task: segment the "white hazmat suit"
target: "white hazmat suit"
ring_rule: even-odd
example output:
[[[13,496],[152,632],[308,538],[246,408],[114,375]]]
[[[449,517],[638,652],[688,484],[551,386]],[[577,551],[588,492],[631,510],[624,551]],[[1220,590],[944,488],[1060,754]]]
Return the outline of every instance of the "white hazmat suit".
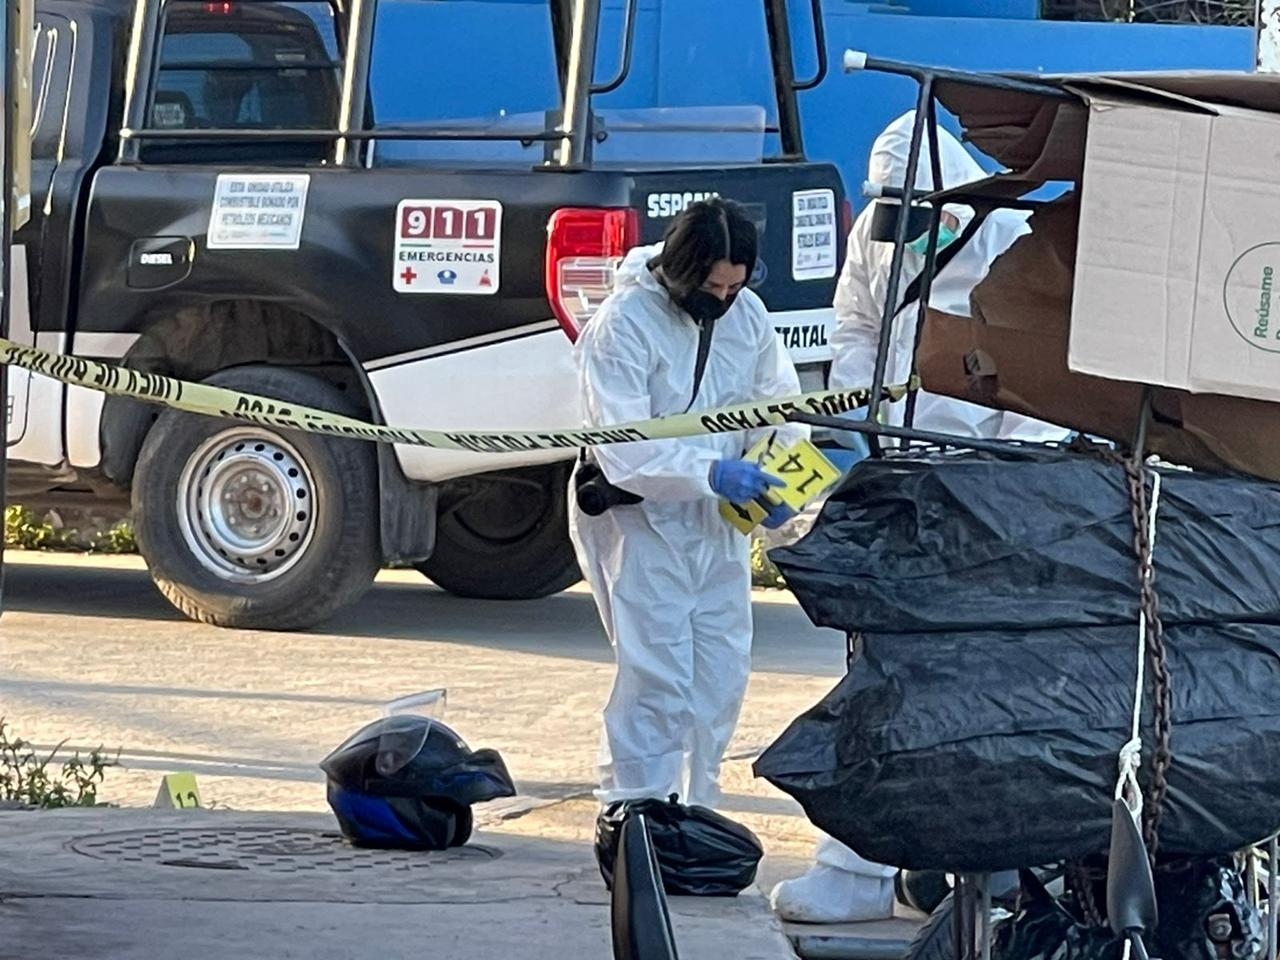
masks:
[[[869,204],[856,219],[848,241],[846,260],[835,298],[837,327],[831,341],[835,355],[829,383],[834,389],[872,384],[894,244],[871,240],[873,208]],[[881,919],[892,916],[894,868],[870,862],[825,833],[818,841],[815,867],[804,876],[780,883],[773,893],[773,905],[784,919],[800,922],[833,923]],[[1028,232],[1026,212],[998,210],[991,213],[966,244],[938,274],[931,288],[930,306],[956,316],[970,316],[969,293],[985,277],[992,262],[1020,236]],[[1040,442],[1066,440],[1068,430],[1019,415],[919,391],[913,425],[922,430],[973,438],[1017,439]],[[873,143],[867,179],[882,186],[903,186],[915,112],[910,112],[894,121]],[[905,383],[910,376],[919,303],[908,304],[896,317],[885,379],[887,383]],[[943,189],[950,189],[986,176],[953,135],[938,129]],[[907,249],[897,298],[900,304],[908,286],[924,267],[924,256]],[[922,147],[915,183],[918,190],[933,190],[927,140]],[[975,215],[971,208],[949,204],[944,209],[960,220],[959,234]],[[888,423],[902,424],[905,401],[889,405]]]
[[[832,340],[834,358],[829,381],[833,389],[869,385],[873,376],[894,249],[893,243],[871,240],[873,207],[870,203],[855,221],[848,242],[845,266],[838,282],[834,305],[837,324]],[[970,293],[986,275],[992,262],[1019,237],[1029,231],[1026,212],[998,210],[989,215],[972,238],[937,275],[931,287],[930,306],[957,316],[970,317]],[[919,391],[914,421],[918,429],[970,438],[1011,439],[1041,442],[1064,439],[1070,431],[1023,416]],[[885,186],[903,186],[915,115],[913,110],[892,122],[873,144],[867,180]],[[895,320],[885,378],[887,383],[904,383],[910,377],[919,303],[912,303],[899,312]],[[985,172],[951,134],[940,128],[938,134],[943,189],[950,189],[985,178]],[[900,304],[910,283],[920,274],[926,258],[909,249],[905,251],[897,298]],[[917,190],[934,190],[927,140],[922,146],[915,182]],[[943,207],[960,221],[960,234],[973,218],[973,209],[960,205]],[[905,400],[889,406],[888,423],[902,425]]]
[[[605,709],[600,758],[600,803],[678,794],[685,803],[717,806],[720,763],[735,728],[748,680],[753,627],[750,598],[749,541],[719,514],[719,500],[707,480],[713,462],[739,458],[760,434],[734,433],[596,447],[592,454],[610,482],[645,499],[639,504],[614,507],[596,518],[581,513],[571,492],[570,532],[618,662],[615,683]],[[661,246],[631,250],[620,268],[614,292],[587,326],[576,347],[585,426],[598,427],[684,412],[692,396],[698,328],[646,266]],[[716,324],[704,376],[691,410],[799,393],[798,377],[758,296],[745,289]],[[788,443],[809,433],[804,426],[779,427],[779,442]]]

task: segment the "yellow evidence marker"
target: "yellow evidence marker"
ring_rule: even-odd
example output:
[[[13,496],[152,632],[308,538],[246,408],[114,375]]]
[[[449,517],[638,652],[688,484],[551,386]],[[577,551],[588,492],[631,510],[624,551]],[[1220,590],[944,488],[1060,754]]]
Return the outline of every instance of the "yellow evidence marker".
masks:
[[[785,449],[775,444],[776,432],[757,442],[743,457],[754,461],[766,472],[782,480],[785,485],[772,488],[758,500],[743,504],[723,502],[720,507],[721,514],[743,534],[749,534],[769,513],[762,501],[774,506],[783,503],[798,513],[832,487],[841,478],[841,472],[809,440],[801,440]]]
[[[163,779],[154,806],[160,808],[189,809],[198,809],[203,807],[195,775],[189,772],[167,774]]]

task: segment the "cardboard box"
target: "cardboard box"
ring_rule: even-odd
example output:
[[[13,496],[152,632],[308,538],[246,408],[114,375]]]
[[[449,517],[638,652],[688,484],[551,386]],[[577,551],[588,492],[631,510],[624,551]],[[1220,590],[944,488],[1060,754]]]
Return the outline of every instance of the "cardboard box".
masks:
[[[1280,115],[1222,107],[1166,107],[1095,98],[1090,106],[1068,364],[1075,371],[1202,392],[1280,400],[1280,177]]]
[[[1032,216],[1031,231],[999,258],[971,296],[971,320],[930,313],[918,357],[923,384],[929,390],[1033,416],[1127,443],[1134,437],[1145,385],[1151,385],[1154,421],[1148,436],[1153,452],[1193,467],[1236,470],[1280,480],[1280,410],[1268,402],[1280,399],[1280,167],[1280,78],[1245,74],[1138,74],[1041,78],[1061,92],[1056,98],[944,82],[938,90],[942,103],[958,116],[969,139],[1011,170],[963,190],[996,198],[1018,195],[1050,180],[1073,182],[1071,194]]]

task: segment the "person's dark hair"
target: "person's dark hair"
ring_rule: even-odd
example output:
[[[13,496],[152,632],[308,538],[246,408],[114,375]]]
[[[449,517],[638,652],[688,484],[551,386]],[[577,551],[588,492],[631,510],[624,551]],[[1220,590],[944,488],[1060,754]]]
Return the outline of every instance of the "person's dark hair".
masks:
[[[663,281],[675,299],[680,300],[701,287],[706,281],[714,264],[722,259],[746,267],[749,277],[754,269],[758,253],[758,240],[756,228],[742,206],[734,201],[713,197],[690,205],[674,219],[666,232],[662,251],[649,265],[651,269],[660,268]]]

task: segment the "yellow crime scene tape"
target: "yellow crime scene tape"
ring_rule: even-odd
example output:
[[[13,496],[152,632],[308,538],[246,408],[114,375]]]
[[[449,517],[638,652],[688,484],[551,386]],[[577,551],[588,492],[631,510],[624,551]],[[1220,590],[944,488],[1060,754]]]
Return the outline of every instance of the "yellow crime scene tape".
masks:
[[[783,424],[794,413],[835,416],[869,404],[870,389],[822,391],[592,429],[588,428],[512,432],[448,431],[379,425],[323,410],[213,386],[191,382],[78,357],[55,354],[0,338],[0,363],[19,367],[64,383],[186,411],[267,426],[369,441],[486,453],[515,453],[726,433]],[[897,400],[906,394],[907,386],[891,386],[884,389],[884,399]]]

